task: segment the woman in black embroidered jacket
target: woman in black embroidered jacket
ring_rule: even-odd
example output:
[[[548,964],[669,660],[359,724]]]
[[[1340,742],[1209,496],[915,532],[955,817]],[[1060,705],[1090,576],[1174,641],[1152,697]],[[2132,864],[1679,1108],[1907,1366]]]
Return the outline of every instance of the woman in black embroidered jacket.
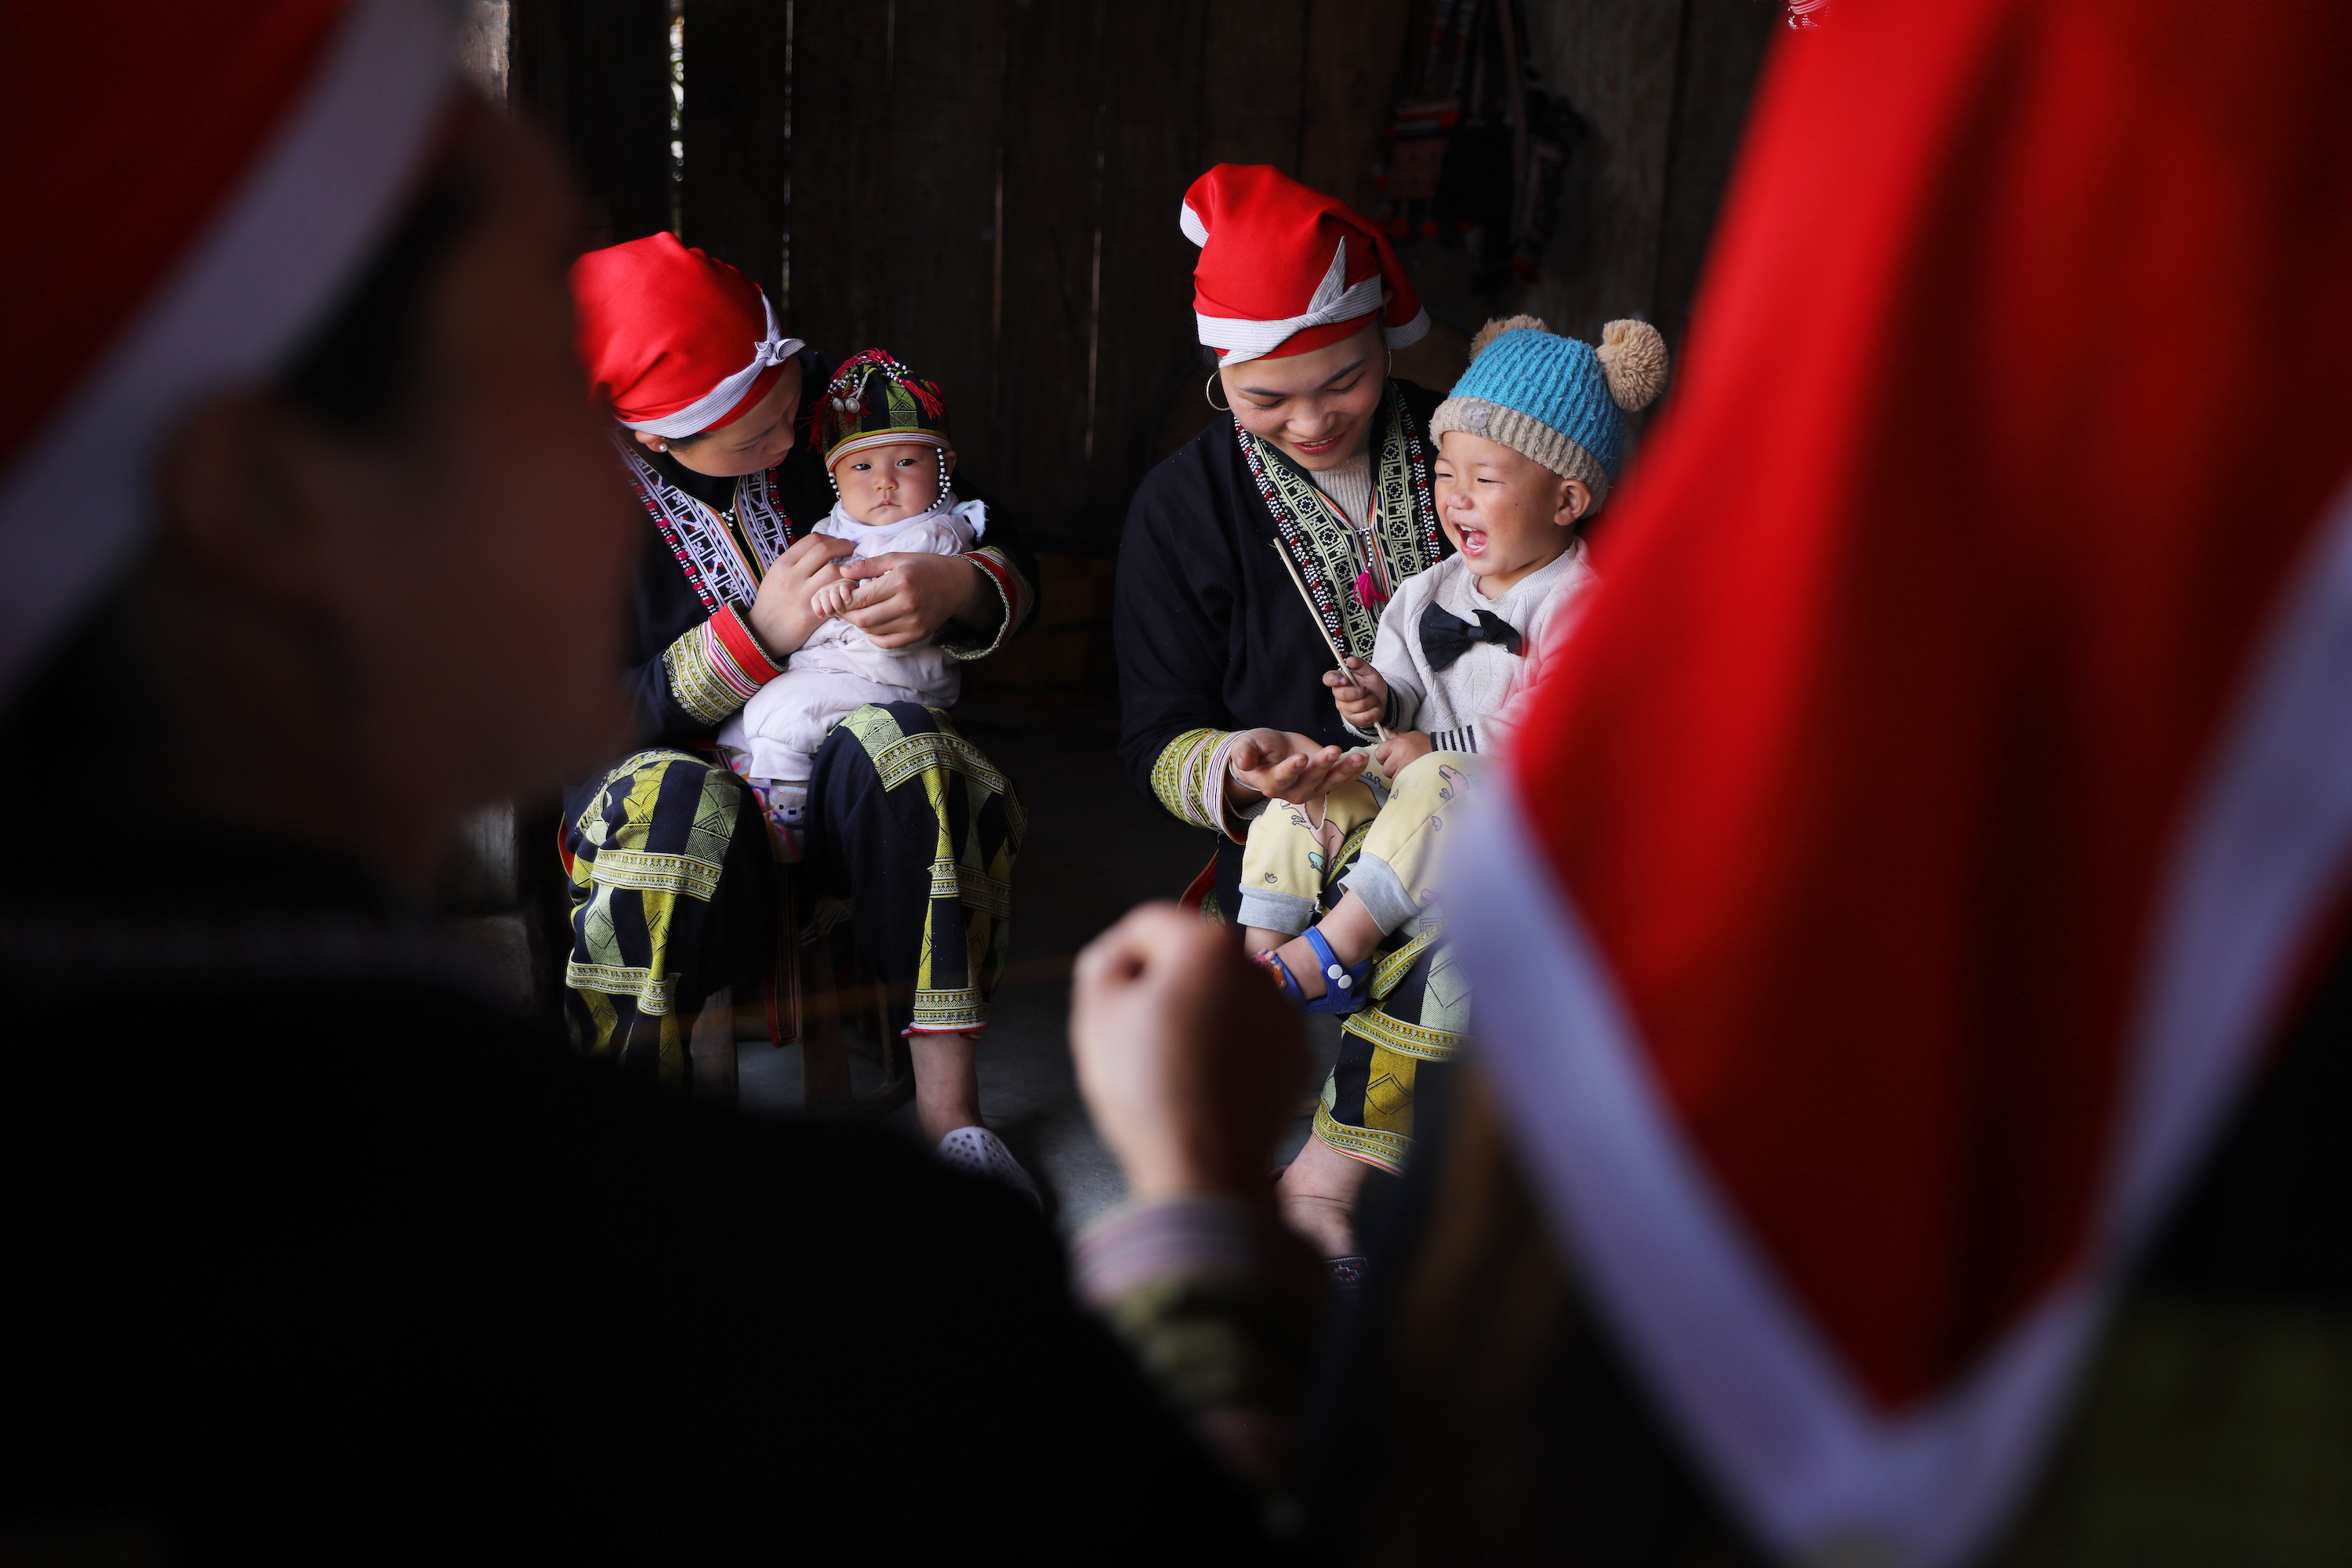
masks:
[[[1367,658],[1389,592],[1451,551],[1437,525],[1426,426],[1438,395],[1385,374],[1387,350],[1419,340],[1428,321],[1386,242],[1360,215],[1265,166],[1218,165],[1192,186],[1181,221],[1202,252],[1196,276],[1201,341],[1222,356],[1208,390],[1226,413],[1147,477],[1133,500],[1119,554],[1115,625],[1121,678],[1121,753],[1137,783],[1181,820],[1217,833],[1214,883],[1203,913],[1223,919],[1235,909],[1245,823],[1272,797],[1309,801],[1361,768],[1340,752],[1373,737],[1349,730],[1322,679],[1334,647]],[[1283,1178],[1286,1214],[1334,1258],[1352,1254],[1352,1205],[1366,1165],[1395,1171],[1410,1148],[1416,1071],[1456,1051],[1466,996],[1435,929],[1401,937],[1374,974],[1374,1002],[1349,1018],[1341,1055],[1315,1116],[1316,1135]]]
[[[755,985],[797,932],[778,931],[774,860],[763,818],[710,746],[714,731],[782,667],[816,624],[808,597],[835,578],[877,579],[846,616],[885,647],[934,637],[956,658],[976,658],[1000,646],[1033,611],[1034,568],[1012,525],[992,511],[985,545],[961,556],[892,555],[835,566],[846,542],[809,533],[835,501],[806,428],[831,363],[779,331],[762,295],[738,274],[664,234],[584,256],[572,269],[586,362],[648,521],[636,583],[631,684],[643,748],[569,793],[564,846],[574,897],[567,1002],[575,1040],[593,1051],[680,1082],[691,1075],[695,1016],[722,987]],[[845,900],[860,951],[887,985],[915,1057],[919,1118],[930,1142],[980,1124],[973,1057],[1009,939],[1009,881],[1024,817],[1007,780],[935,709],[897,702],[855,712],[828,737],[810,784],[805,895]]]

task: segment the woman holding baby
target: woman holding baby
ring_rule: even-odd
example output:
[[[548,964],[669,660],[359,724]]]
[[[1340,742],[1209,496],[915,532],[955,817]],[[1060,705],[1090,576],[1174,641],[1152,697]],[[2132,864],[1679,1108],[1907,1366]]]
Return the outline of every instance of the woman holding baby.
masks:
[[[1008,782],[944,717],[961,664],[1001,647],[1034,608],[1034,564],[1004,520],[950,491],[954,458],[943,394],[877,350],[835,364],[781,331],[762,291],[732,268],[662,234],[584,255],[572,272],[583,360],[645,513],[629,678],[643,748],[568,793],[563,840],[574,905],[566,1005],[576,1043],[678,1082],[692,1075],[691,1039],[706,1002],[787,962],[801,931],[779,929],[778,863],[804,860],[803,894],[846,906],[860,952],[887,985],[911,1051],[919,1124],[945,1158],[1034,1194],[1009,1151],[981,1121],[974,1058],[1008,941],[1009,883],[1024,817]]]

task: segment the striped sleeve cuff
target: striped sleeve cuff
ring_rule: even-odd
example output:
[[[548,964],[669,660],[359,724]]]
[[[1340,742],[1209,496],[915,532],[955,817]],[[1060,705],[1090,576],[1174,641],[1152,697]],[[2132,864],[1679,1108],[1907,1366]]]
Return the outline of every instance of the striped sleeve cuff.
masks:
[[[964,553],[961,558],[972,563],[995,589],[1003,607],[1003,618],[988,637],[955,636],[955,622],[943,628],[938,645],[952,658],[966,661],[983,658],[1003,647],[1020,628],[1035,605],[1035,593],[1003,552],[991,546]]]
[[[672,643],[663,655],[673,696],[682,709],[703,722],[716,724],[728,719],[767,682],[782,673],[782,667],[771,659],[751,634],[739,606],[730,603]]]
[[[1467,724],[1458,728],[1432,733],[1430,737],[1433,750],[1462,753],[1477,754],[1480,751],[1477,725]]]
[[[1237,813],[1226,803],[1223,784],[1230,763],[1230,750],[1241,732],[1200,729],[1183,732],[1167,744],[1153,766],[1152,784],[1156,796],[1170,813],[1189,824],[1225,834],[1238,843],[1245,840],[1247,822],[1264,809],[1262,802],[1255,809]]]
[[[1263,1205],[1227,1196],[1194,1194],[1117,1205],[1089,1222],[1071,1243],[1073,1283],[1081,1301],[1097,1310],[1172,1278],[1239,1283],[1314,1310],[1325,1289],[1325,1270]]]
[[[1264,1206],[1228,1197],[1192,1194],[1118,1207],[1090,1224],[1072,1246],[1074,1283],[1082,1300],[1102,1320],[1168,1403],[1193,1419],[1202,1436],[1243,1476],[1278,1493],[1286,1477],[1327,1284],[1325,1268]]]

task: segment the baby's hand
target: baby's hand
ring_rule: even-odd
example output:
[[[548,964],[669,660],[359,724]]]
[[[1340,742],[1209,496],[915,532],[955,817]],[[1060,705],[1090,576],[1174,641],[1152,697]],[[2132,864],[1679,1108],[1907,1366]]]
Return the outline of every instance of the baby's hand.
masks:
[[[1360,658],[1349,658],[1345,660],[1348,672],[1355,677],[1355,686],[1348,685],[1348,677],[1336,670],[1325,673],[1322,682],[1334,690],[1335,701],[1342,718],[1360,731],[1375,729],[1386,713],[1389,689],[1379,672]]]
[[[1417,730],[1395,732],[1376,749],[1375,757],[1382,772],[1393,781],[1410,763],[1434,750],[1430,735]]]
[[[839,616],[856,602],[862,584],[838,580],[818,590],[810,600],[812,610],[822,617],[832,617]]]

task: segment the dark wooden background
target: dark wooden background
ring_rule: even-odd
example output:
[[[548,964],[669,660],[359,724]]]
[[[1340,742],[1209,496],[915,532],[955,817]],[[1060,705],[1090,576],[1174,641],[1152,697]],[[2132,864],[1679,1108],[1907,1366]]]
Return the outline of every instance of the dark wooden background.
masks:
[[[776,297],[789,331],[838,354],[879,342],[945,387],[963,461],[1043,547],[1081,555],[1109,552],[1132,489],[1147,468],[1206,420],[1190,308],[1192,250],[1175,223],[1181,191],[1213,162],[1267,162],[1369,212],[1388,120],[1432,0],[681,0],[684,96],[673,179],[669,0],[507,0],[504,65],[513,96],[536,107],[571,147],[592,198],[600,244],[669,228],[746,270]],[[1660,322],[1676,346],[1756,72],[1778,16],[1769,0],[1528,0],[1532,61],[1591,124],[1543,282],[1477,297],[1452,239],[1412,241],[1406,260],[1446,324],[1398,368],[1442,387],[1464,363],[1463,331],[1494,310],[1535,309],[1558,329],[1588,335],[1607,317],[1634,313]]]

